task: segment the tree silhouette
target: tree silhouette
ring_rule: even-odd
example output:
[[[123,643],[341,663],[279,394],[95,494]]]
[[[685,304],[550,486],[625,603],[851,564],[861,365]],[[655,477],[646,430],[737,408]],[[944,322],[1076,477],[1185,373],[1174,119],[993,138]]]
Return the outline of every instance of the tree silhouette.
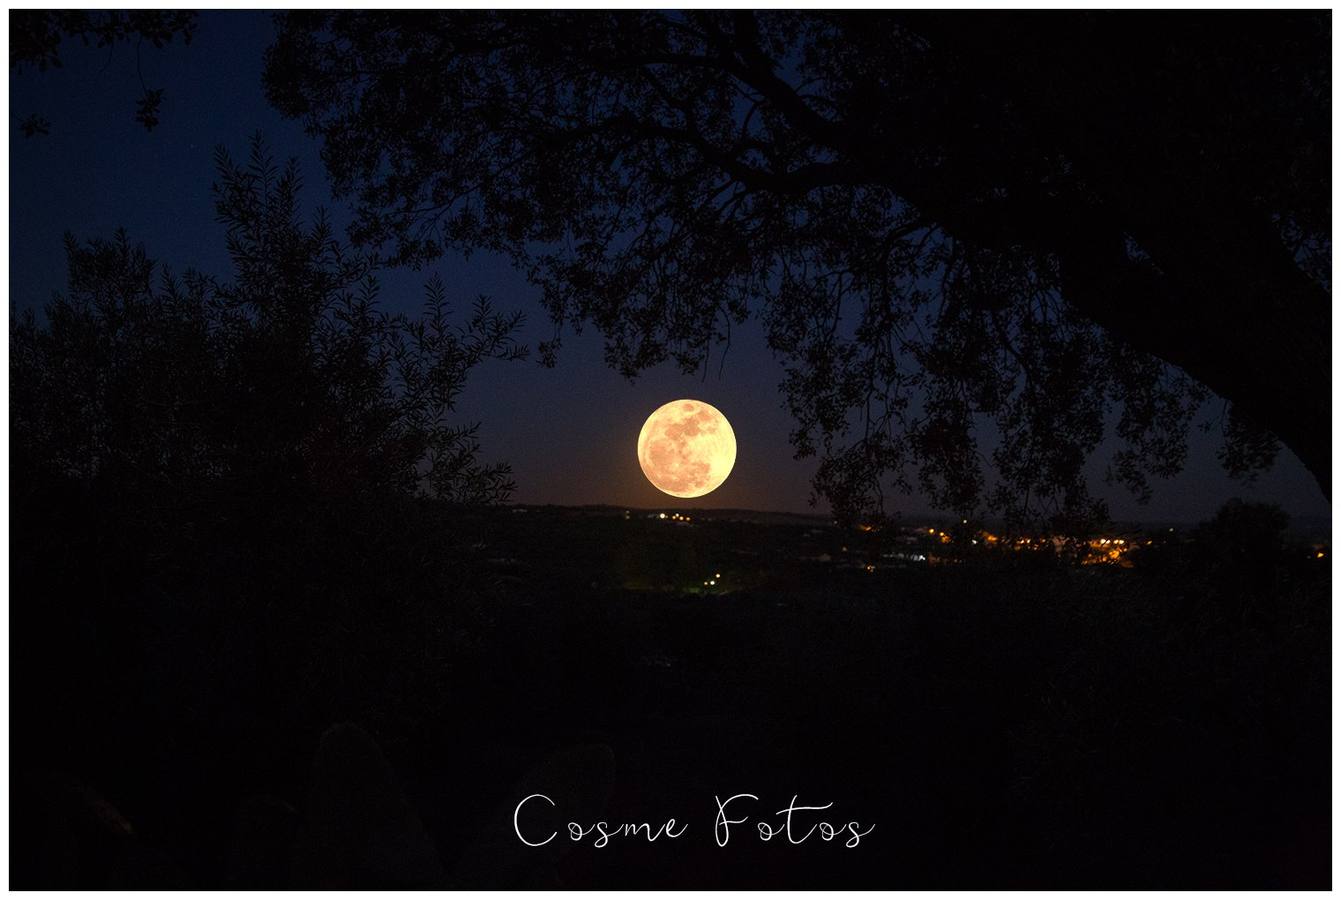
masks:
[[[518,316],[498,314],[483,299],[462,318],[450,313],[442,285],[431,281],[419,317],[384,310],[368,260],[335,240],[328,221],[301,217],[297,171],[273,165],[259,145],[245,164],[220,153],[216,201],[232,262],[232,275],[173,274],[123,235],[83,242],[68,237],[69,285],[38,315],[14,317],[10,377],[13,589],[30,601],[16,606],[16,720],[25,723],[24,765],[156,781],[138,788],[167,821],[191,827],[200,797],[216,789],[209,772],[246,769],[251,753],[279,756],[340,717],[419,728],[447,690],[451,666],[475,633],[483,578],[469,563],[465,507],[505,499],[512,485],[508,467],[481,460],[475,426],[454,421],[453,408],[469,375],[486,359],[516,359],[523,351],[512,339]]]
[[[695,371],[753,315],[783,362],[797,454],[823,456],[814,487],[844,515],[878,513],[886,490],[920,487],[940,506],[968,512],[983,503],[1016,516],[1085,517],[1104,513],[1086,485],[1085,464],[1110,430],[1120,440],[1109,475],[1146,497],[1151,475],[1168,476],[1184,465],[1188,430],[1209,389],[1225,399],[1223,463],[1238,474],[1270,464],[1280,438],[1330,492],[1329,16],[1325,13],[1132,16],[1119,14],[579,13],[296,13],[285,14],[265,72],[270,99],[321,138],[336,191],[357,196],[356,241],[387,249],[395,261],[421,263],[448,248],[484,247],[511,254],[539,285],[557,326],[549,360],[565,328],[593,322],[605,334],[612,363],[629,376],[668,358]]]
[[[219,154],[216,202],[235,272],[227,279],[159,267],[123,234],[82,243],[68,237],[69,286],[37,316],[28,311],[11,324],[12,513],[24,525],[15,541],[15,588],[49,601],[23,610],[25,672],[56,671],[70,678],[31,692],[104,716],[98,697],[158,691],[154,668],[186,649],[224,642],[232,679],[285,682],[295,670],[316,697],[349,699],[348,690],[326,687],[383,678],[388,670],[442,679],[441,661],[461,627],[464,569],[449,564],[459,539],[453,509],[505,500],[513,486],[507,465],[481,461],[476,425],[455,423],[451,413],[470,373],[485,359],[517,359],[525,350],[512,339],[520,316],[497,314],[483,298],[458,326],[439,282],[430,282],[421,317],[382,310],[368,260],[337,242],[323,217],[307,224],[299,216],[297,171],[273,165],[258,142],[245,165]],[[215,692],[216,670],[181,659],[181,691]],[[104,683],[88,675],[114,653],[118,675]],[[356,628],[362,637],[353,647],[343,641]]]
[[[123,233],[82,244],[68,235],[69,289],[47,305],[43,322],[29,310],[13,325],[11,379],[17,469],[161,502],[165,493],[215,497],[297,496],[326,498],[423,494],[462,504],[505,500],[512,487],[507,466],[478,461],[477,426],[453,424],[450,414],[471,370],[487,358],[519,359],[526,351],[511,338],[521,316],[497,314],[481,297],[464,327],[454,324],[441,281],[429,281],[420,318],[383,311],[369,261],[336,241],[324,216],[307,226],[299,219],[297,170],[275,167],[258,141],[247,164],[238,165],[220,150],[216,202],[236,274],[227,281],[190,271],[180,278],[156,264]]]

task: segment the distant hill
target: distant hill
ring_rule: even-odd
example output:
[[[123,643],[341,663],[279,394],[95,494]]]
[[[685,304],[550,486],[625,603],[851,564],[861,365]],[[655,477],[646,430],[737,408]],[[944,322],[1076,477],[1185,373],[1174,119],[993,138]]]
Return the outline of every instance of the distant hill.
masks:
[[[636,517],[655,515],[661,513],[686,515],[696,520],[713,521],[736,521],[760,524],[781,524],[819,526],[827,526],[833,523],[832,517],[826,515],[740,509],[685,508],[680,506],[647,508],[604,505],[563,506],[548,504],[518,504],[508,504],[508,509],[518,512],[525,511],[529,513],[601,516],[622,516],[627,512]]]
[[[654,516],[661,513],[686,515],[701,521],[732,521],[771,525],[791,525],[817,527],[828,527],[835,523],[830,515],[730,508],[640,507],[599,504],[568,506],[563,505],[513,503],[503,507],[509,510],[547,515],[603,517],[608,516],[623,516],[626,512],[635,517]],[[1306,540],[1330,540],[1332,522],[1328,516],[1296,516],[1291,519],[1289,531],[1294,538]],[[1114,523],[1113,532],[1118,533],[1141,531],[1163,531],[1169,528],[1182,532],[1194,528],[1199,522],[1154,520],[1148,521],[1123,520]],[[926,525],[948,526],[954,524],[953,518],[941,514],[896,516],[896,525],[919,527]],[[999,527],[1001,523],[989,518],[980,524],[989,528]]]

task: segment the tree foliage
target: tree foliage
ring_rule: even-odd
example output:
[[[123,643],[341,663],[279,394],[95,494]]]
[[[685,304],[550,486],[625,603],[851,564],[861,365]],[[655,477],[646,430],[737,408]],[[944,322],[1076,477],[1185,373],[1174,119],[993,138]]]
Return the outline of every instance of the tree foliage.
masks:
[[[285,13],[265,77],[272,102],[320,136],[336,191],[356,198],[355,240],[417,265],[452,247],[509,253],[541,287],[557,333],[543,349],[551,359],[565,329],[594,323],[606,337],[609,362],[630,377],[668,358],[691,372],[729,345],[732,329],[756,317],[782,362],[797,454],[821,456],[815,487],[843,515],[877,515],[889,490],[920,488],[939,506],[965,512],[987,506],[1016,517],[1087,518],[1104,513],[1088,488],[1087,462],[1109,433],[1118,439],[1108,474],[1141,495],[1185,463],[1186,435],[1209,388],[1233,404],[1224,459],[1237,472],[1269,464],[1282,438],[1329,488],[1327,389],[1330,292],[1328,18],[1320,15],[1162,17],[1152,33],[1148,20],[1111,14],[997,15],[697,12],[683,13]]]
[[[232,262],[232,275],[174,274],[120,232],[110,239],[68,240],[69,282],[40,315],[24,314],[11,323],[10,411],[13,590],[35,600],[16,612],[25,639],[15,646],[15,670],[25,682],[16,714],[30,735],[28,765],[139,772],[188,795],[214,760],[249,752],[247,735],[265,734],[263,754],[279,760],[314,729],[347,717],[421,728],[449,688],[449,669],[480,631],[479,597],[489,590],[488,577],[470,564],[462,508],[504,499],[512,486],[508,467],[481,459],[476,426],[455,421],[454,408],[469,375],[484,361],[522,355],[512,336],[519,319],[480,301],[462,317],[451,313],[443,285],[430,280],[420,316],[385,310],[368,260],[336,239],[327,220],[300,215],[298,174],[257,150],[242,164],[220,154],[216,202]],[[185,803],[163,814],[197,822],[199,804]]]
[[[216,200],[235,271],[231,281],[191,272],[179,277],[155,263],[123,233],[82,243],[68,236],[69,288],[49,303],[41,320],[30,311],[17,318],[11,333],[11,383],[16,469],[152,502],[247,502],[258,497],[323,499],[423,494],[463,504],[505,499],[512,487],[507,466],[478,461],[477,426],[455,424],[450,416],[470,371],[487,358],[518,359],[525,351],[512,339],[520,315],[501,315],[480,298],[464,325],[456,325],[441,281],[430,281],[419,318],[383,310],[369,261],[336,240],[324,216],[307,225],[299,218],[297,169],[276,167],[257,143],[247,164],[236,164],[221,150]]]

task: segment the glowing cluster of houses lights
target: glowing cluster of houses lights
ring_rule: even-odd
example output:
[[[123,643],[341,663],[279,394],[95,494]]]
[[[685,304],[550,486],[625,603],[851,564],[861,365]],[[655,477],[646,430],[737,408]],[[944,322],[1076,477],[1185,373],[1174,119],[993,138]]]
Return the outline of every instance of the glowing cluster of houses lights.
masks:
[[[1090,553],[1081,560],[1082,565],[1112,564],[1129,565],[1130,561],[1123,558],[1125,554],[1131,547],[1125,539],[1095,538],[1088,542]]]
[[[1095,537],[1083,542],[1089,552],[1079,561],[1084,565],[1106,564],[1131,565],[1126,555],[1138,545],[1151,545],[1152,540],[1130,541],[1125,538]],[[1068,544],[1067,538],[1059,537],[1033,537],[1023,536],[1012,538],[1004,538],[985,530],[979,530],[968,541],[973,546],[1003,547],[1016,551],[1053,549],[1060,550]],[[927,527],[927,535],[945,546],[956,540],[952,533],[933,527]]]

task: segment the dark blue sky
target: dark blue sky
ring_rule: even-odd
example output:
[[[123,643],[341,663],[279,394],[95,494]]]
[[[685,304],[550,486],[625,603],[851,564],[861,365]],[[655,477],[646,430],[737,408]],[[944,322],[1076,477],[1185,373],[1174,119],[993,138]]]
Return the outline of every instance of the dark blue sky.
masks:
[[[139,86],[133,45],[98,51],[67,42],[61,49],[64,68],[44,73],[26,71],[11,78],[10,249],[12,303],[19,309],[38,306],[65,283],[62,235],[106,236],[120,225],[154,257],[180,271],[189,267],[223,275],[229,272],[221,228],[214,220],[210,191],[213,149],[222,143],[238,158],[246,154],[248,136],[261,131],[277,158],[297,157],[303,170],[310,207],[326,206],[340,222],[343,208],[331,200],[316,141],[267,106],[261,84],[262,54],[274,31],[268,13],[203,13],[192,45],[143,50],[140,61],[145,84],[166,89],[159,127],[150,133],[132,119]],[[629,383],[605,367],[599,335],[567,336],[558,367],[550,371],[533,362],[491,364],[477,372],[460,405],[462,419],[480,419],[486,456],[512,462],[521,503],[604,503],[643,506],[700,505],[805,511],[815,462],[794,460],[787,436],[792,425],[777,388],[782,373],[756,326],[736,335],[719,378],[716,359],[708,376],[685,376],[667,364]],[[657,492],[642,477],[635,455],[636,434],[648,412],[680,395],[697,397],[720,407],[732,422],[740,445],[736,469],[724,486],[700,501],[675,501]],[[1197,432],[1193,437],[1187,472],[1158,486],[1150,506],[1139,507],[1123,490],[1103,486],[1097,460],[1094,483],[1119,519],[1201,520],[1232,496],[1277,501],[1295,516],[1330,516],[1329,506],[1307,472],[1289,452],[1253,486],[1231,481],[1215,463],[1216,438]],[[463,310],[477,294],[487,294],[503,309],[521,309],[529,316],[525,337],[531,344],[552,332],[535,290],[503,260],[477,254],[469,260],[447,259],[437,266]],[[418,307],[426,272],[396,272],[383,278],[384,303],[406,310]],[[16,123],[32,111],[49,118],[52,134],[25,140]],[[926,504],[915,496],[895,503],[914,518],[926,514]]]

